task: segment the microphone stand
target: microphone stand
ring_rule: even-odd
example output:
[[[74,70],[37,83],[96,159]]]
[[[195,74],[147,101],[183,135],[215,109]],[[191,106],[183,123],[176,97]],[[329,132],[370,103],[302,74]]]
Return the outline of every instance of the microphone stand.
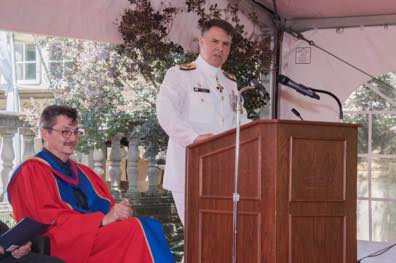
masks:
[[[324,90],[317,89],[311,88],[309,88],[313,91],[319,93],[323,93],[328,95],[334,98],[336,101],[339,107],[339,119],[342,120],[343,118],[343,114],[342,105],[338,97],[334,94],[328,91]]]
[[[243,88],[237,93],[236,98],[236,134],[235,151],[234,182],[233,205],[233,236],[232,259],[232,263],[237,263],[237,246],[238,226],[237,228],[238,220],[238,205],[240,197],[238,191],[239,164],[240,148],[240,114],[243,108],[243,100],[242,93],[248,90],[256,89],[253,87],[248,86]]]

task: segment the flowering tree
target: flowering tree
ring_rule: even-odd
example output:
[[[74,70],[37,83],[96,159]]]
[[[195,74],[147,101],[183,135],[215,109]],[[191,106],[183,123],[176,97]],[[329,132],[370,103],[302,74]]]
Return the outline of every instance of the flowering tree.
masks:
[[[81,126],[85,131],[85,135],[83,136],[79,145],[79,150],[85,152],[95,147],[98,147],[108,140],[117,132],[125,132],[129,129],[128,124],[131,118],[132,104],[132,100],[127,99],[125,86],[123,83],[123,76],[125,74],[120,66],[123,59],[115,50],[114,45],[87,41],[53,38],[47,38],[40,41],[41,45],[47,49],[50,56],[57,58],[57,62],[63,65],[56,71],[51,71],[49,75],[49,80],[51,87],[55,92],[55,96],[58,102],[77,108],[79,112]],[[49,61],[47,66],[51,66]]]
[[[153,87],[157,91],[167,69],[173,65],[192,61],[198,55],[186,50],[178,44],[170,40],[168,36],[174,23],[175,16],[182,11],[175,8],[169,7],[155,12],[149,0],[129,0],[132,8],[125,10],[119,29],[123,36],[125,44],[120,47],[119,52],[132,59],[125,61],[124,65],[129,73],[138,71]],[[268,72],[272,62],[271,38],[252,34],[248,35],[238,16],[238,5],[229,3],[226,8],[220,9],[217,4],[207,5],[206,0],[186,0],[187,12],[192,12],[198,15],[200,25],[211,18],[223,18],[227,15],[235,26],[235,32],[229,58],[223,69],[237,76],[239,88],[247,85],[251,76],[260,76]],[[258,118],[257,109],[267,104],[266,100],[248,91],[245,104],[250,118]],[[249,15],[253,24],[257,24],[257,18],[254,12]]]
[[[119,29],[125,41],[124,45],[116,46],[109,44],[78,40],[47,38],[41,42],[57,59],[63,61],[63,68],[54,75],[50,76],[50,83],[56,92],[56,96],[59,101],[77,108],[80,114],[80,122],[86,133],[79,146],[79,150],[85,151],[100,146],[118,132],[132,132],[144,147],[147,155],[153,157],[166,148],[167,136],[158,124],[155,111],[155,99],[166,71],[170,67],[176,64],[188,62],[194,59],[198,55],[183,49],[180,45],[169,40],[168,35],[178,10],[171,7],[158,11],[154,11],[149,0],[129,0],[133,8],[125,10]],[[224,9],[219,9],[216,4],[204,9],[205,0],[185,2],[189,12],[195,12],[200,17],[199,24],[212,17],[221,17],[226,14],[231,17],[236,30],[229,59],[224,69],[236,75],[240,86],[247,85],[249,74],[257,76],[264,73],[271,65],[271,52],[269,39],[248,36],[238,17],[238,8],[234,5],[229,5]],[[257,117],[255,110],[267,103],[254,94],[249,98],[249,93],[245,103],[250,117]],[[255,20],[254,13],[250,17]]]
[[[54,91],[57,102],[77,108],[79,112],[80,124],[85,131],[79,143],[78,150],[84,152],[100,147],[117,133],[122,132],[126,134],[132,133],[138,139],[138,143],[144,147],[147,156],[156,156],[158,152],[166,148],[167,136],[159,126],[155,116],[155,98],[158,91],[158,86],[148,85],[148,81],[137,71],[124,66],[132,63],[133,59],[123,55],[119,46],[103,43],[88,41],[54,38],[45,38],[40,41],[40,45],[46,49],[51,57],[55,58],[62,66],[49,71],[49,82]],[[51,59],[45,67],[51,68]]]

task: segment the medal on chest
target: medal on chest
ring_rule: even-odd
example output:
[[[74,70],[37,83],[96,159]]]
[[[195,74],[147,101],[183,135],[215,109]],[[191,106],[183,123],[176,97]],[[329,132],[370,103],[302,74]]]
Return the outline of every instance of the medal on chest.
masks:
[[[221,94],[223,92],[224,88],[220,83],[218,78],[216,75],[216,88]]]

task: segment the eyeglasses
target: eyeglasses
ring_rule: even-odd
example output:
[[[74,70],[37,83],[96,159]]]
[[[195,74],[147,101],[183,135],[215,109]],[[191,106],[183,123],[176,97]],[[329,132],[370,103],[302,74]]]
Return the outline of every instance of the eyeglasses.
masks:
[[[84,135],[84,131],[80,130],[73,131],[67,130],[59,130],[51,128],[45,128],[48,130],[56,131],[61,133],[61,135],[65,138],[70,138],[72,134],[76,136],[80,136]]]

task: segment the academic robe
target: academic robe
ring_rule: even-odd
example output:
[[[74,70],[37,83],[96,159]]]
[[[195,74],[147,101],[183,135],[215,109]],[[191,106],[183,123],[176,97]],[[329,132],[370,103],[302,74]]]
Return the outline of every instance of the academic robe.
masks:
[[[69,263],[98,263],[102,262],[131,263],[162,263],[175,262],[170,252],[160,224],[156,220],[137,218],[132,218],[114,222],[105,226],[101,226],[102,219],[115,202],[103,181],[88,167],[68,160],[73,171],[73,177],[67,176],[46,151],[41,151],[35,157],[24,162],[15,172],[10,181],[8,188],[9,200],[12,206],[15,219],[18,221],[24,217],[30,217],[42,223],[54,223],[45,234],[50,237],[51,249],[51,255],[55,255]],[[88,210],[79,207],[72,193],[73,188],[78,188],[85,194],[89,206]]]

